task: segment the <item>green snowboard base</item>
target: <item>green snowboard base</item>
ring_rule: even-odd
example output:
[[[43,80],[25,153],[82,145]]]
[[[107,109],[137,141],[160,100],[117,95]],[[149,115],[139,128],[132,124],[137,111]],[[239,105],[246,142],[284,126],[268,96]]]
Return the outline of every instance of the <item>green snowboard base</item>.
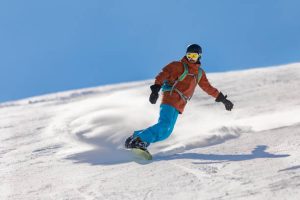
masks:
[[[142,158],[146,160],[152,160],[152,155],[147,151],[142,150],[137,148],[132,148],[131,151],[136,155],[138,156],[136,157]]]

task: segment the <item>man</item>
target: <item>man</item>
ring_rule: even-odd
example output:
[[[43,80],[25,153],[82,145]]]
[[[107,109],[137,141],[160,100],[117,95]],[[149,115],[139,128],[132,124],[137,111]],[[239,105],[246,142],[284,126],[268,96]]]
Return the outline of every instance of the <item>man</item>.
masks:
[[[162,102],[160,106],[160,114],[158,122],[154,125],[144,130],[135,131],[125,142],[125,148],[138,148],[146,151],[150,143],[161,141],[169,137],[172,132],[176,122],[178,115],[183,113],[185,106],[192,96],[197,85],[198,85],[208,94],[215,98],[215,102],[222,102],[225,106],[226,110],[230,111],[233,107],[233,103],[227,99],[227,95],[225,96],[210,84],[203,69],[199,67],[201,65],[200,61],[202,53],[202,48],[196,44],[192,44],[187,47],[186,54],[181,60],[172,62],[163,68],[163,70],[156,76],[154,85],[150,87],[152,91],[149,100],[153,104],[155,104],[159,96],[160,89],[162,88],[163,94]]]

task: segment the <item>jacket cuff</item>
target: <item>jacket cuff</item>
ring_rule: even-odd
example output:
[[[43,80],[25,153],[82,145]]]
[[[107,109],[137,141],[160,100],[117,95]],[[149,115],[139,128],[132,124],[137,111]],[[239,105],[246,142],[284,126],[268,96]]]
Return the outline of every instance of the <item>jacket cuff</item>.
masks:
[[[226,95],[225,97],[221,91],[215,100],[217,102],[224,102],[222,101],[226,100]]]

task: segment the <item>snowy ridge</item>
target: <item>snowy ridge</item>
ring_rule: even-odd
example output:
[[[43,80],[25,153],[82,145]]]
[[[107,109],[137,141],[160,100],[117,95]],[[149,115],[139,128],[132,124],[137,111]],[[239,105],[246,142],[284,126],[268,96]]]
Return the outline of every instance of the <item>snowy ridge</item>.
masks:
[[[207,74],[210,82],[228,96],[235,104],[234,110],[230,112],[225,111],[224,106],[216,102],[199,88],[188,105],[183,115],[180,115],[173,134],[167,140],[151,145],[149,149],[154,156],[154,162],[146,163],[133,161],[131,153],[123,149],[124,140],[135,130],[142,129],[155,123],[158,117],[159,104],[151,105],[148,101],[152,80],[76,90],[41,96],[0,104],[0,140],[3,145],[0,148],[0,177],[3,182],[0,188],[0,199],[173,199],[258,199],[275,197],[275,199],[296,199],[300,183],[299,170],[300,120],[299,88],[300,84],[300,63],[283,66],[222,73]],[[147,176],[147,181],[139,178]],[[165,180],[160,180],[163,174]],[[62,175],[69,178],[62,179]]]

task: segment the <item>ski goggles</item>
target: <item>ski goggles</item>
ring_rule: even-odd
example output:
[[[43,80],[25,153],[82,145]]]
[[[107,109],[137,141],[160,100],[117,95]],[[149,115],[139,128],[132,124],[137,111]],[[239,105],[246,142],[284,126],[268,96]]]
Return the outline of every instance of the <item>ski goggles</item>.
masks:
[[[195,53],[186,53],[186,57],[189,59],[196,60],[199,58],[201,58],[201,54]]]

